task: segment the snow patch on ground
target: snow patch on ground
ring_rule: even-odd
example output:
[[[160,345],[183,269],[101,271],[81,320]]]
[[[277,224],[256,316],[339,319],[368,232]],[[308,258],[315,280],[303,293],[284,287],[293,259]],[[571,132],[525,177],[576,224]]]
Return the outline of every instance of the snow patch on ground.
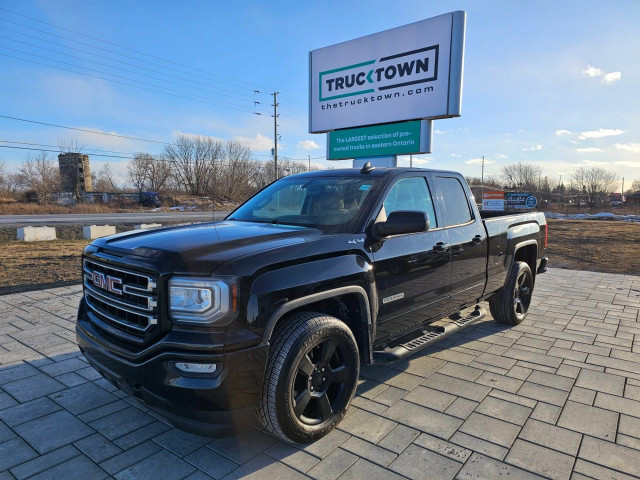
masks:
[[[640,223],[640,215],[620,215],[606,212],[602,212],[594,214],[568,214],[545,212],[545,217],[555,219],[584,220],[612,220],[634,222]]]

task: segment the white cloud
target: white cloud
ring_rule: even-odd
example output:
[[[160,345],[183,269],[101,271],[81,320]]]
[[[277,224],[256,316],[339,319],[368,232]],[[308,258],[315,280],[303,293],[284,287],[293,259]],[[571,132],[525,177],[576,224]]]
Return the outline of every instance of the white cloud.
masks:
[[[310,150],[319,149],[320,147],[317,143],[312,140],[303,140],[298,143],[297,147],[308,151]]]
[[[615,148],[619,150],[626,151],[634,153],[640,153],[640,143],[628,143],[624,144],[616,143]]]
[[[233,137],[235,138],[233,139],[243,144],[248,147],[253,151],[269,151],[274,145],[273,140],[269,137],[258,133],[254,138],[251,138],[240,136]]]
[[[528,147],[522,148],[522,151],[537,151],[542,150],[542,145],[538,144],[537,145],[530,147]]]
[[[482,165],[483,159],[481,158],[473,158],[468,160],[467,160],[463,163],[470,165]],[[485,158],[484,162],[485,164],[486,165],[495,163],[495,161],[488,159]]]
[[[590,153],[601,152],[604,150],[603,149],[595,147],[586,147],[582,148],[579,148],[575,149],[575,152],[578,153]]]
[[[604,161],[596,161],[586,160],[584,163],[589,166],[607,166],[608,164],[608,162]]]
[[[587,68],[582,71],[583,74],[589,77],[597,77],[602,75],[603,71],[599,68],[595,67],[591,65],[587,65]]]
[[[434,131],[435,134],[445,134],[449,133],[449,131],[436,129]]]
[[[617,161],[613,163],[618,166],[622,166],[632,168],[640,168],[640,161]]]
[[[503,159],[507,158],[507,155],[503,154],[495,154],[496,158]]]
[[[422,165],[427,164],[432,162],[432,159],[426,158],[417,158],[414,156],[413,160],[412,158],[413,165]]]
[[[608,85],[613,84],[621,80],[621,75],[622,75],[620,71],[614,71],[616,72],[611,72],[604,75],[601,80],[601,83],[606,84]]]
[[[599,128],[601,129],[588,131],[580,132],[579,138],[582,140],[592,138],[600,138],[612,136],[617,136],[626,132],[620,129],[609,129]]]
[[[457,158],[462,156],[462,155],[454,153],[453,152],[450,156],[454,158]]]
[[[556,136],[559,136],[570,135],[572,132],[568,130],[564,129],[560,129],[555,131]]]

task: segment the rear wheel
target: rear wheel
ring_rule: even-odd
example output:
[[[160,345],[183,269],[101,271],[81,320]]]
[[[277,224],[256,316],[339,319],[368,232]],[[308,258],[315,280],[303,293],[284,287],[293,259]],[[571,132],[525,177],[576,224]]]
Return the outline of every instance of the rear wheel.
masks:
[[[356,341],[347,325],[335,317],[315,312],[302,312],[292,316],[275,332],[267,366],[262,397],[258,407],[258,418],[265,427],[274,434],[286,440],[301,443],[311,442],[325,435],[335,427],[344,416],[355,391],[359,372],[359,354]]]
[[[525,318],[530,305],[533,291],[534,279],[531,269],[527,263],[522,261],[514,263],[509,274],[506,284],[500,292],[495,294],[489,301],[490,310],[493,317],[498,323],[510,325],[516,325],[522,322]]]

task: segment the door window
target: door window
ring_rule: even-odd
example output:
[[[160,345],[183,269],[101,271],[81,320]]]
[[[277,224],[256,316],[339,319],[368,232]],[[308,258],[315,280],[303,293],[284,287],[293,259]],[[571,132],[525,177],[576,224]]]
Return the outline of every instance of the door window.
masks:
[[[401,179],[396,182],[388,193],[384,201],[381,216],[386,217],[391,213],[397,211],[421,211],[426,213],[430,222],[430,228],[436,228],[437,222],[431,195],[424,177],[409,177]]]
[[[442,195],[445,209],[446,217],[445,221],[447,226],[458,225],[466,223],[472,220],[472,216],[467,196],[459,180],[452,177],[437,177],[437,183]]]

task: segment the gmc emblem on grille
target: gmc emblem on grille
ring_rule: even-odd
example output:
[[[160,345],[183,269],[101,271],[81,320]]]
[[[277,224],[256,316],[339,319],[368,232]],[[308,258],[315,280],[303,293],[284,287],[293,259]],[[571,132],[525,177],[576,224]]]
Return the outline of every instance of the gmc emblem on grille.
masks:
[[[117,286],[122,284],[122,279],[116,277],[110,276],[106,276],[100,272],[94,271],[92,278],[93,285],[97,287],[122,296],[122,290]]]

